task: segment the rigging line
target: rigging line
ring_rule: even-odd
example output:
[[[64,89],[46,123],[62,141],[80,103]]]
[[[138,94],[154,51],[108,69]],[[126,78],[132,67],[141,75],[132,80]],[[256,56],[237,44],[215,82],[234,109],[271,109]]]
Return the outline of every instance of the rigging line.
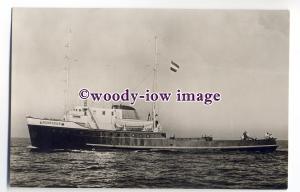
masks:
[[[148,78],[152,76],[152,71],[150,75],[150,71],[141,82],[140,80],[141,83],[132,90],[136,90],[148,79],[150,79]]]
[[[174,57],[173,55],[173,57],[169,56],[162,54],[162,52],[159,52],[158,54],[160,61],[163,60],[169,61],[166,63],[169,63],[172,59],[177,59],[175,58]],[[160,63],[162,63],[161,61]]]

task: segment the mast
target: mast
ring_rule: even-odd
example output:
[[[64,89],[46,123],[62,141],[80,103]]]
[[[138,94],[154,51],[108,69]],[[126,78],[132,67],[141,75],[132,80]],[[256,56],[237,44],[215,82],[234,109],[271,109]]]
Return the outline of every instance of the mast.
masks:
[[[158,65],[158,48],[157,41],[158,43],[158,38],[159,37],[155,36],[155,57],[154,66],[153,71],[154,69],[153,86],[153,92],[157,92],[157,81]],[[152,110],[153,116],[153,128],[156,128],[156,117],[157,111],[156,111],[157,109],[156,102],[153,102]]]
[[[70,63],[72,59],[71,57],[71,53],[70,49],[71,45],[71,38],[72,32],[71,28],[68,29],[67,40],[64,47],[66,48],[66,53],[64,58],[66,62],[65,61],[66,78],[65,83],[66,81],[65,94],[65,98],[64,109],[65,113],[67,113],[68,107],[68,103],[69,97],[68,99],[69,87],[69,73]]]

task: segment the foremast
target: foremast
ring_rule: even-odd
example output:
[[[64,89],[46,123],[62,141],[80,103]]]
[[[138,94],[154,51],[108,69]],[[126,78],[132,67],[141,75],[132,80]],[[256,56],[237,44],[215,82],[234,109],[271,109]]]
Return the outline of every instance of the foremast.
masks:
[[[156,35],[155,38],[155,57],[153,71],[154,71],[153,76],[153,88],[152,86],[153,92],[157,92],[157,84],[158,68],[158,44],[157,46],[158,41],[158,37]],[[153,123],[153,129],[154,131],[157,127],[157,106],[156,102],[153,102],[152,107]]]

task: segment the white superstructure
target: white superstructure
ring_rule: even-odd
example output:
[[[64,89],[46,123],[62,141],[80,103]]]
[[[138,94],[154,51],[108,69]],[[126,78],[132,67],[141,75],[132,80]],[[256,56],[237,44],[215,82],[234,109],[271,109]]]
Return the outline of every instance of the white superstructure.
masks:
[[[158,129],[153,129],[153,121],[151,120],[147,121],[139,119],[135,109],[132,107],[120,105],[115,105],[110,108],[96,108],[84,106],[77,106],[70,110],[65,113],[63,120],[43,119],[29,117],[27,118],[28,124],[37,124],[39,125],[60,127],[77,128],[100,129],[105,130],[120,130],[147,131],[158,132]]]

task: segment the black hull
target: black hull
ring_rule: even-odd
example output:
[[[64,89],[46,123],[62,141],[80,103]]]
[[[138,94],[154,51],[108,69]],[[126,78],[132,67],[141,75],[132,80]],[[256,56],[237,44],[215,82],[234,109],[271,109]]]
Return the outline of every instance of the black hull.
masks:
[[[48,151],[60,149],[64,150],[71,149],[100,150],[110,150],[114,149],[123,150],[139,150],[162,151],[199,151],[204,152],[227,151],[266,152],[271,152],[275,151],[277,147],[275,139],[259,140],[215,140],[211,141],[204,138],[184,139],[185,138],[171,139],[167,139],[165,133],[142,132],[122,131],[95,130],[45,126],[33,125],[28,125],[32,147],[33,146],[39,150]]]

